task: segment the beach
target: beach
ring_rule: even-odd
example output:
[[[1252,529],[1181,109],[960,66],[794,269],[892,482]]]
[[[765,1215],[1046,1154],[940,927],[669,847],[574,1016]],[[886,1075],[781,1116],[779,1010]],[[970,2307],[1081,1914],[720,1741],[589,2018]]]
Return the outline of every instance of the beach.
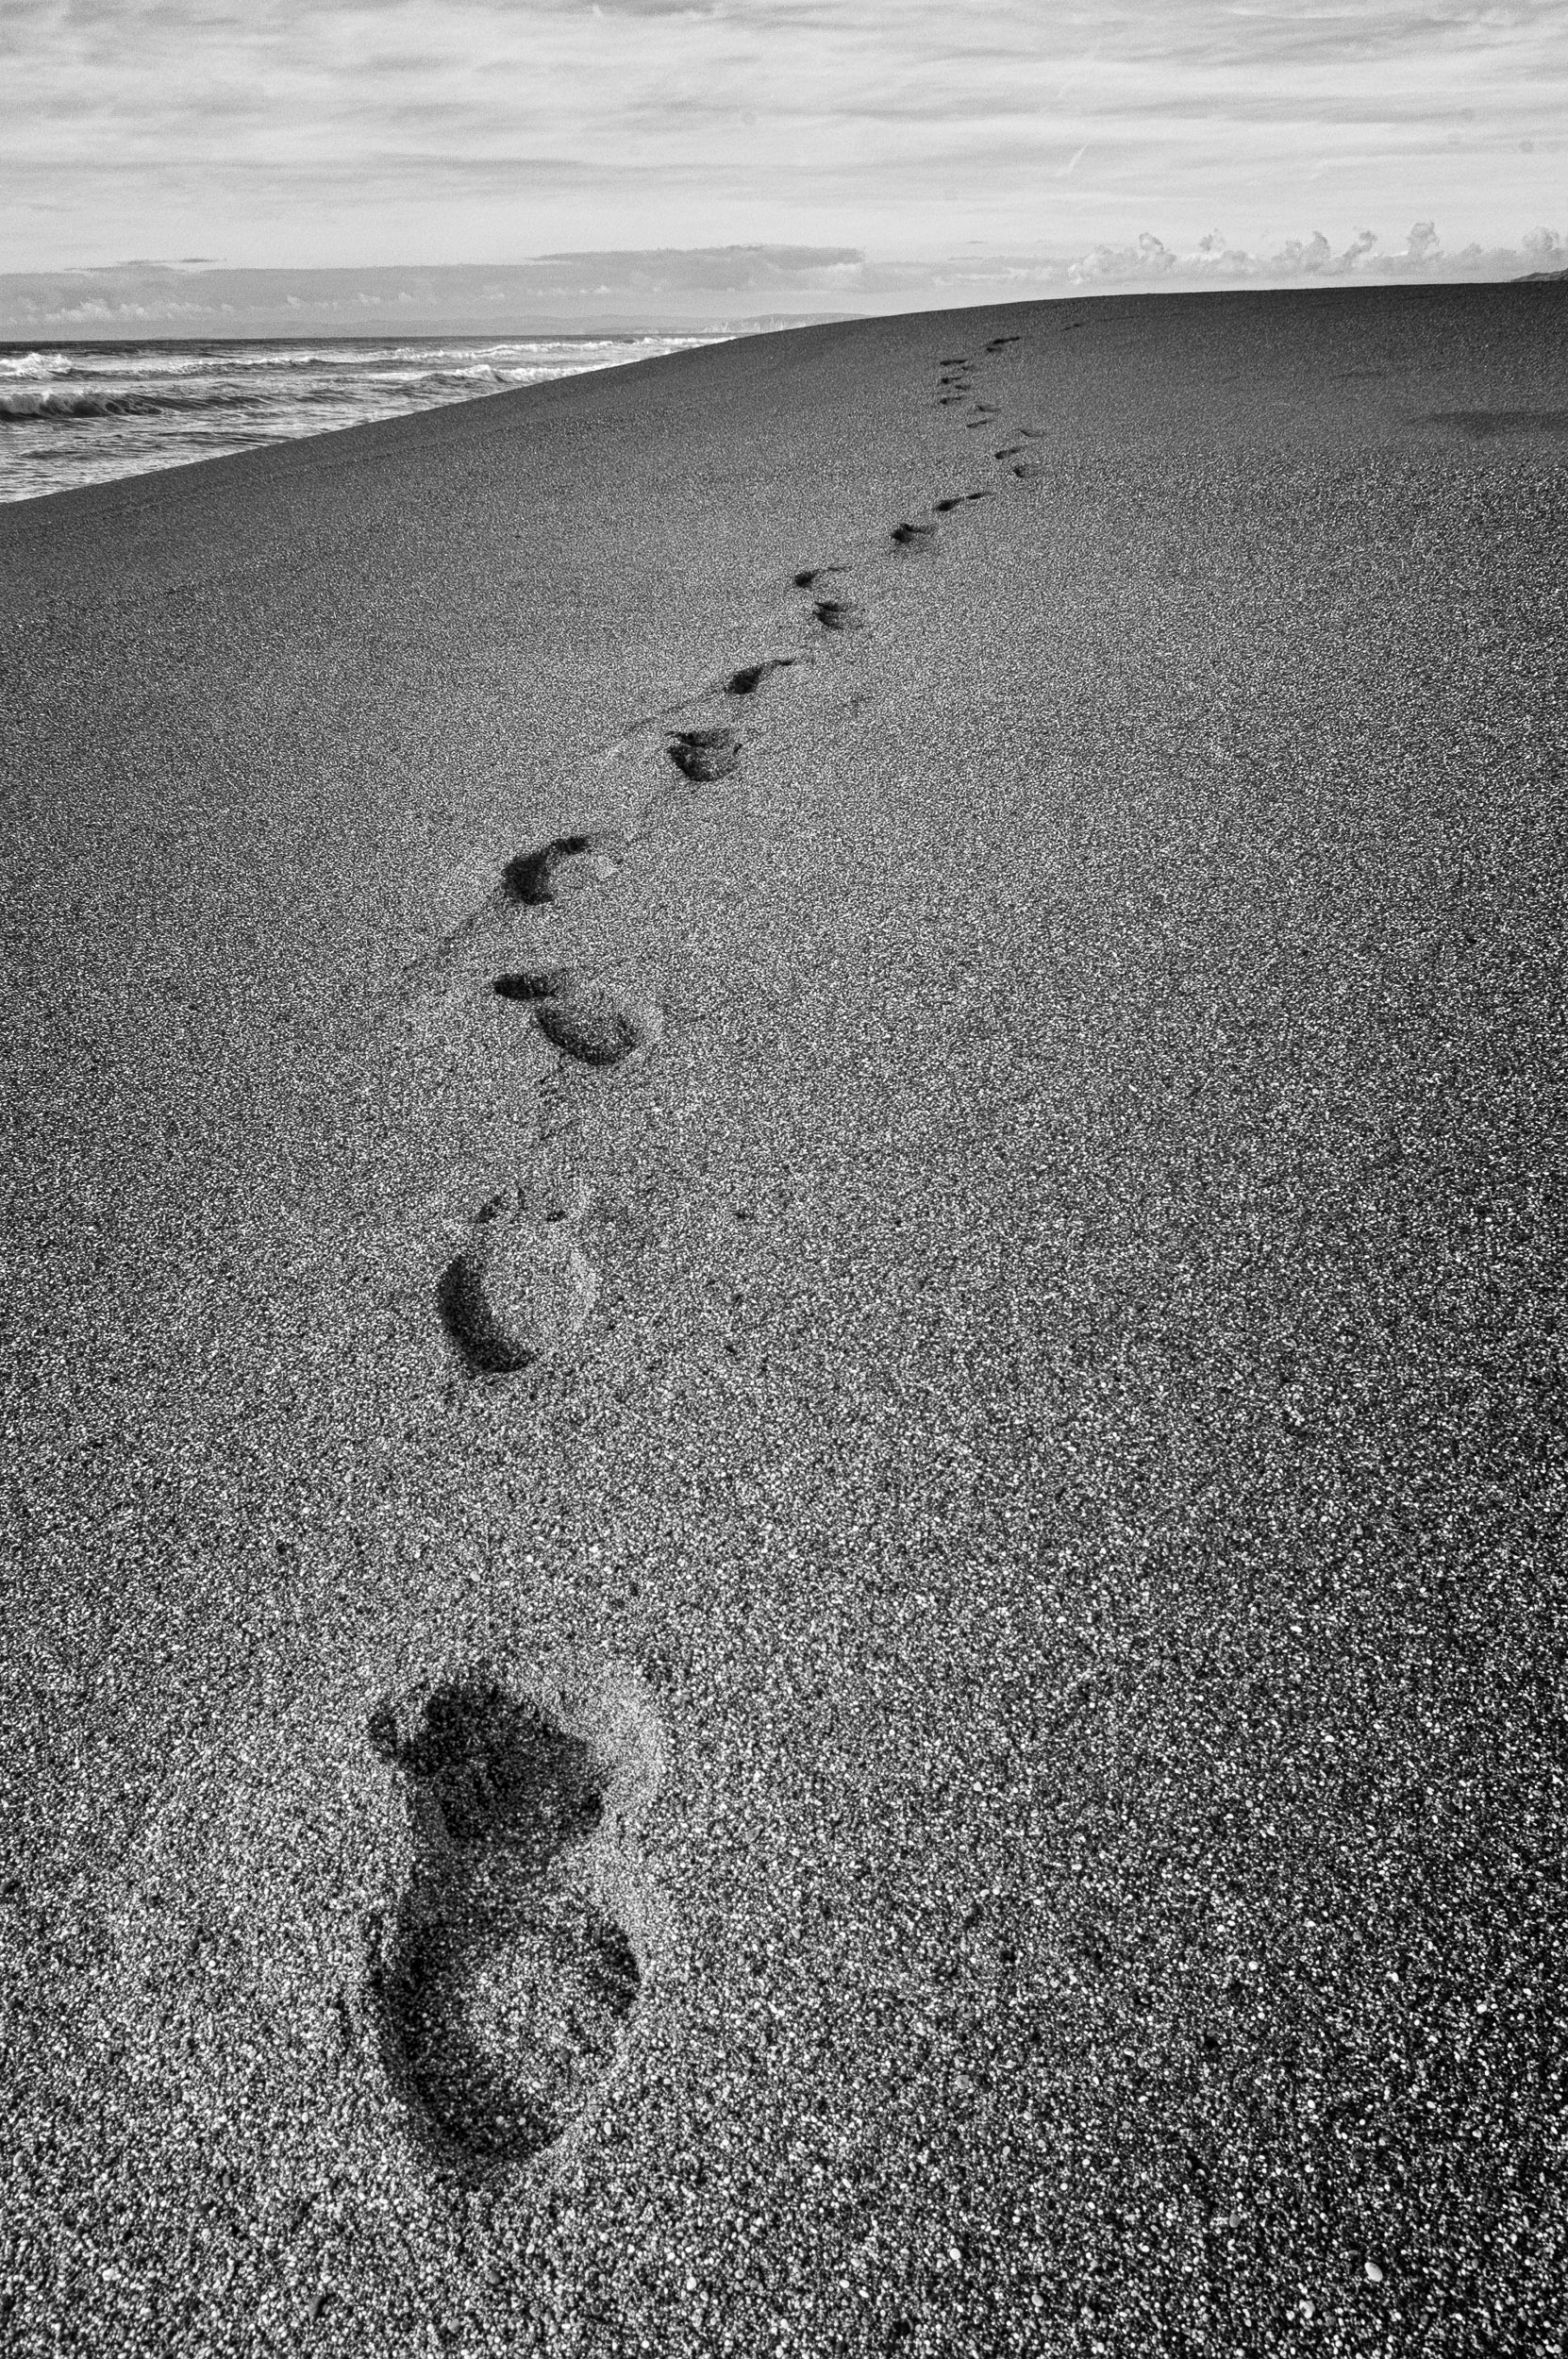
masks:
[[[7,1557],[1,1932],[10,2103],[0,2308],[18,2352],[1549,2353],[1566,2315],[1562,1481],[1565,306],[1560,284],[1098,299],[862,321],[749,339],[6,509]]]

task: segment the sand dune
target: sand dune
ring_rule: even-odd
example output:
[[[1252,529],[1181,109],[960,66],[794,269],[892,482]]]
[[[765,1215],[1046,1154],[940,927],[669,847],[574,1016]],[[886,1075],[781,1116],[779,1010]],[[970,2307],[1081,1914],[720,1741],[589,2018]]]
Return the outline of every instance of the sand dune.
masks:
[[[1565,299],[1544,285],[1065,303],[806,329],[0,511],[7,572],[7,1462],[4,2310],[12,2348],[36,2351],[1543,2352],[1565,2309],[1561,1283]]]

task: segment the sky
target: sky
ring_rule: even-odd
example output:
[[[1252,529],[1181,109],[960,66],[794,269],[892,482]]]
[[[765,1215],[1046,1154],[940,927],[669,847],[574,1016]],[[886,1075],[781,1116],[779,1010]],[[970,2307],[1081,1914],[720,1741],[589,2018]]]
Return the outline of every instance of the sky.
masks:
[[[1076,272],[1077,287],[1352,275],[1493,275],[1568,262],[1568,5],[1553,0],[1477,7],[1442,0],[5,0],[0,23],[0,270],[42,283],[63,273],[148,265],[342,272],[449,264],[524,265],[535,257],[580,253],[606,260],[605,301],[627,257],[648,249],[793,254],[732,293],[742,309],[882,309],[978,283]],[[699,294],[713,264],[692,261]]]

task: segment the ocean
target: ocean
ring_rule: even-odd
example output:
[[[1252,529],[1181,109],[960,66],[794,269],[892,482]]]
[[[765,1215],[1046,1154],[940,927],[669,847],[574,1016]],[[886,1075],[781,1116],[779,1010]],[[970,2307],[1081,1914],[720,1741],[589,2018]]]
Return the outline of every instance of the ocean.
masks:
[[[15,501],[378,420],[720,341],[711,334],[389,338],[82,343],[48,352],[0,343],[0,499]]]

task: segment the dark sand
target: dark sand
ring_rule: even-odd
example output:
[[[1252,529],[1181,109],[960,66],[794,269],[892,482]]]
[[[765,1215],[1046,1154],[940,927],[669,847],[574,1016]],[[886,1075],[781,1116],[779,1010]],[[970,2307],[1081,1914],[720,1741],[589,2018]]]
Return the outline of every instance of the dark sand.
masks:
[[[1555,2353],[1568,2312],[1561,1326],[1568,294],[1520,286],[1040,306],[809,329],[4,510],[8,1036],[4,1948],[3,2338],[18,2352]],[[939,401],[942,357],[964,355],[989,432]],[[740,761],[677,766],[675,735],[728,728]],[[475,1364],[493,1327],[543,1354],[519,1375]],[[531,1000],[494,979],[571,969]]]

